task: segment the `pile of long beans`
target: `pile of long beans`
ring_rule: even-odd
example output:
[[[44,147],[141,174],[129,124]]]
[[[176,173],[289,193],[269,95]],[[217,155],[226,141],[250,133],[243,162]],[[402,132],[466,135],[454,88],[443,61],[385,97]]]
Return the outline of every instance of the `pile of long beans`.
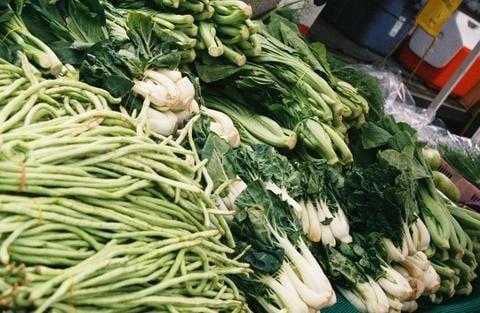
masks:
[[[20,312],[152,312],[248,312],[245,302],[230,276],[248,274],[248,266],[228,256],[233,252],[234,242],[224,217],[215,207],[211,180],[195,151],[184,148],[172,140],[150,132],[142,121],[142,114],[137,118],[108,109],[108,104],[117,102],[104,91],[69,79],[43,79],[25,60],[21,68],[2,61],[0,68],[0,310]],[[187,126],[184,136],[193,143],[191,129]]]

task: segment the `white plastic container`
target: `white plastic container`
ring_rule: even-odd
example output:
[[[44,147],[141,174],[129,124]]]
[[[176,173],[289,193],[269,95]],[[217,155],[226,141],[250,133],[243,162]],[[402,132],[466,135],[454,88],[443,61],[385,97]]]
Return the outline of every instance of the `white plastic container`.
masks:
[[[480,39],[480,23],[462,12],[456,11],[447,21],[442,28],[441,32],[430,50],[426,55],[424,61],[432,66],[436,68],[444,68],[461,50],[465,48],[471,51]],[[409,44],[409,48],[419,57],[423,56],[434,38],[424,32],[419,26],[414,33]]]

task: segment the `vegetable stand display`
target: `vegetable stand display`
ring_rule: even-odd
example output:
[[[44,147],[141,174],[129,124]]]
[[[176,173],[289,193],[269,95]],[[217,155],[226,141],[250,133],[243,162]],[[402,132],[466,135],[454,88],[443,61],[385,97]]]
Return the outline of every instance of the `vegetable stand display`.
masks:
[[[369,75],[330,56],[322,43],[305,41],[292,21],[297,13],[288,7],[277,8],[261,20],[253,20],[251,7],[238,0],[182,0],[132,1],[62,0],[54,1],[0,1],[0,309],[4,312],[119,312],[287,312],[298,313],[329,312],[424,312],[457,306],[478,311],[477,267],[480,256],[480,214],[462,206],[455,185],[435,169],[434,151],[426,150],[413,128],[385,114],[377,80]],[[441,150],[443,159],[455,155]]]

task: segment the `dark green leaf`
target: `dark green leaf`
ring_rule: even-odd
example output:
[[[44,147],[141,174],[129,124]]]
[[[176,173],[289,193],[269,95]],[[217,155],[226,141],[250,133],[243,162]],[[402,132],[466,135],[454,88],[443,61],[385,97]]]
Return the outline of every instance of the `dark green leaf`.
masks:
[[[218,64],[216,65],[204,65],[197,62],[195,65],[196,70],[201,80],[207,83],[215,82],[226,78],[240,71],[241,69],[240,67],[233,65]]]
[[[62,41],[56,41],[58,42],[53,42],[49,44],[51,48],[55,53],[60,60],[65,64],[79,65],[82,61],[86,52],[75,49],[71,47],[70,43]]]
[[[389,132],[378,126],[372,123],[368,123],[361,128],[362,134],[361,141],[364,149],[370,149],[380,147],[388,143],[392,136]]]
[[[148,60],[152,58],[151,50],[153,45],[152,36],[154,24],[152,20],[151,16],[137,12],[132,11],[128,14],[127,19],[128,35],[134,44],[138,51],[139,55],[143,58]]]
[[[231,147],[226,141],[215,134],[214,133],[210,133],[207,138],[201,151],[201,156],[200,154],[202,160],[206,159],[209,160],[207,164],[207,170],[213,182],[215,187],[217,187],[221,184],[228,180],[235,178],[235,172],[233,167],[230,163],[228,159],[227,154],[231,151]]]

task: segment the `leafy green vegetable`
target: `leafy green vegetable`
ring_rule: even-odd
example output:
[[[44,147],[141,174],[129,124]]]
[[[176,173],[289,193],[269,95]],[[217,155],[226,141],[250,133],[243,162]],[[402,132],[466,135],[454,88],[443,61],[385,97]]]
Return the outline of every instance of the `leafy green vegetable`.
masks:
[[[262,144],[253,144],[250,149],[239,150],[235,151],[238,167],[237,172],[242,179],[247,182],[258,179],[264,182],[272,182],[282,188],[285,188],[290,196],[294,198],[300,196],[301,192],[300,185],[301,179],[301,175],[287,158],[276,151],[273,147]]]
[[[380,119],[385,115],[384,110],[384,98],[380,88],[378,80],[364,71],[346,63],[335,57],[329,54],[328,57],[328,62],[331,66],[331,70],[333,74],[340,79],[345,81],[355,86],[360,94],[367,100],[371,112],[367,115],[367,119],[374,121]]]
[[[404,221],[413,222],[414,218],[414,214],[418,211],[415,192],[416,188],[415,182],[406,174],[391,166],[376,164],[365,168],[355,168],[345,177],[345,208],[353,231],[363,234],[379,233],[390,239],[397,245],[401,245],[403,238],[403,233],[402,229]]]
[[[441,155],[448,164],[452,166],[463,176],[478,187],[480,188],[480,149],[476,146],[469,146],[465,144],[458,148],[456,148],[446,144],[441,144],[439,147]]]
[[[143,68],[141,63],[134,57],[128,58],[126,54],[122,55],[116,48],[114,43],[105,41],[97,43],[85,52],[85,56],[80,66],[80,78],[84,81],[92,85],[105,88],[114,96],[119,97],[123,97],[129,94],[133,84],[132,78],[143,76]]]
[[[51,2],[40,0],[27,0],[23,8],[23,12],[22,16],[30,30],[38,37],[48,43],[59,41],[69,42],[71,46],[76,48],[87,47],[108,38],[106,31],[106,19],[103,7],[98,0],[60,0],[55,2]]]
[[[361,141],[364,149],[370,149],[382,146],[388,143],[392,136],[389,132],[378,126],[372,123],[368,123],[361,129],[362,133]]]

